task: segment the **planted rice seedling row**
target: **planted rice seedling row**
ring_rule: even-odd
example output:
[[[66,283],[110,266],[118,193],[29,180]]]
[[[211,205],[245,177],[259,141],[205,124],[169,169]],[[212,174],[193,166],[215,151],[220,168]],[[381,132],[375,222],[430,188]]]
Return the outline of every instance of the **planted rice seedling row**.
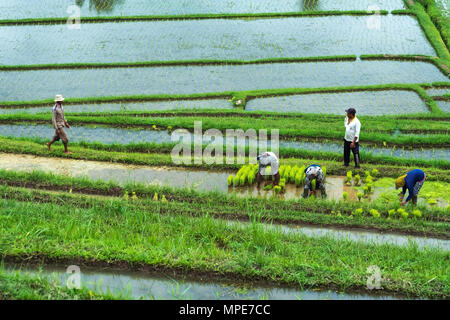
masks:
[[[300,3],[296,0],[248,0],[220,2],[209,0],[178,0],[158,1],[135,0],[131,2],[105,1],[94,0],[89,3],[77,4],[83,17],[138,16],[150,15],[171,17],[177,15],[195,15],[257,13],[287,13],[319,11],[333,11],[366,10],[373,4],[373,0],[347,0],[338,2],[330,0],[313,1],[307,0]],[[24,0],[16,0],[12,2],[5,0],[0,0],[0,6],[2,10],[2,19],[48,18],[67,17],[67,2],[63,0],[47,0],[46,6]],[[386,10],[403,9],[404,5],[402,0],[378,0],[377,4],[380,9]]]
[[[73,126],[68,132],[70,136],[70,140],[77,143],[99,143],[105,145],[114,145],[149,144],[150,147],[153,144],[159,144],[169,152],[176,145],[183,143],[188,146],[191,146],[193,138],[188,141],[173,141],[171,133],[165,130],[131,129],[126,129],[98,126]],[[448,148],[418,149],[407,149],[400,147],[387,147],[361,146],[362,155],[387,156],[396,158],[413,159],[434,160],[441,159],[450,162],[450,151]],[[38,139],[38,141],[42,141],[53,138],[54,130],[51,126],[45,125],[24,125],[16,124],[10,125],[0,124],[0,136],[5,137]],[[304,150],[329,153],[341,153],[343,144],[332,142],[292,141],[284,140],[280,140],[279,144],[282,154],[291,150]],[[214,146],[218,146],[217,142],[211,143],[205,136],[203,139],[203,147],[209,145]],[[246,139],[244,150],[249,150],[249,141]],[[428,139],[436,141],[436,137],[432,135]],[[271,148],[271,141],[267,140],[267,147]],[[226,142],[224,138],[222,148],[225,148]],[[239,148],[235,140],[234,148]],[[415,136],[411,136],[410,139],[415,139]]]
[[[169,67],[74,70],[4,71],[0,72],[4,90],[0,94],[0,100],[4,102],[14,102],[50,99],[56,92],[60,92],[68,98],[90,98],[110,96],[156,95],[199,94],[211,92],[222,92],[270,89],[276,82],[278,89],[297,88],[322,88],[326,87],[376,85],[383,83],[415,83],[444,82],[449,80],[434,66],[425,62],[381,61],[359,61],[357,62],[323,62],[276,64],[278,63],[235,66],[183,66]],[[336,74],[331,78],[328,74]],[[46,79],[45,84],[40,79]],[[104,81],[98,82],[99,77]],[[389,72],[396,69],[395,73]]]

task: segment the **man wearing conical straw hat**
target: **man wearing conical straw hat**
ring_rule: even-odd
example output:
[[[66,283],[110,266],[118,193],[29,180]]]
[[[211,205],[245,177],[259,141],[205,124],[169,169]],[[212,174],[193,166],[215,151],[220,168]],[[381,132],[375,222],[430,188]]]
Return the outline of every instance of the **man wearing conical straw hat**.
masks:
[[[64,114],[62,103],[64,99],[62,95],[58,94],[55,98],[55,105],[52,111],[52,123],[55,130],[55,134],[53,138],[47,145],[49,152],[51,149],[51,145],[55,142],[61,140],[64,146],[65,154],[72,154],[68,149],[68,138],[66,133],[64,127],[70,128],[70,126],[66,120]]]

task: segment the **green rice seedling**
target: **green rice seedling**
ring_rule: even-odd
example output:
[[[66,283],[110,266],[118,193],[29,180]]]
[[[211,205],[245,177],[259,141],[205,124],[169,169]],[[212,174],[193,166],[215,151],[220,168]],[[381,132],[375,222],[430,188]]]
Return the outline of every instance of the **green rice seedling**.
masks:
[[[327,169],[324,165],[322,168],[324,178],[326,178],[326,175]],[[304,169],[301,171],[304,171],[305,167],[301,167]]]
[[[372,176],[368,175],[370,176],[366,176],[365,181],[366,184],[370,184],[373,183],[373,179]]]
[[[360,184],[360,175],[358,174],[354,176],[354,182],[355,186],[359,186]]]
[[[369,183],[365,186],[367,186],[368,192],[368,193],[372,192],[373,186],[373,184],[371,183]]]
[[[390,209],[388,212],[388,217],[390,218],[394,218],[396,215],[396,210],[394,209]]]
[[[405,209],[401,208],[397,209],[397,212],[400,217],[404,219],[408,218],[409,214],[408,213]]]
[[[373,209],[372,208],[369,212],[372,216],[372,217],[376,218],[380,218],[381,215],[380,214],[378,211],[379,210]]]
[[[348,199],[348,192],[343,192],[343,197],[344,201],[347,201]]]
[[[372,171],[372,176],[375,178],[378,176],[379,172],[375,167]]]
[[[362,197],[363,197],[363,193],[359,192],[358,191],[357,196],[359,201],[361,201]]]
[[[432,198],[433,199],[429,199],[428,198],[427,203],[433,206],[437,204],[437,200]]]
[[[255,176],[252,174],[248,176],[247,179],[248,185],[250,185],[250,186],[254,184],[255,180]]]
[[[312,190],[315,191],[316,189],[316,179],[313,179],[312,183],[311,181]]]
[[[276,194],[280,194],[282,189],[281,186],[277,185],[279,186],[276,186],[272,189],[274,190]]]
[[[295,179],[298,169],[299,169],[298,166],[295,166],[291,169],[289,177],[289,182],[294,184],[295,183]]]
[[[162,195],[161,202],[165,203],[169,202],[168,201],[165,195]]]
[[[279,167],[279,171],[280,177],[283,177],[284,175],[285,169],[286,171],[286,166],[282,165]]]
[[[414,217],[419,218],[423,217],[422,216],[422,212],[419,210],[414,210],[412,213]]]
[[[233,181],[234,177],[233,175],[229,175],[227,180],[229,188],[230,187],[233,185]]]
[[[153,197],[153,201],[158,201],[158,193],[155,193]]]
[[[131,199],[134,200],[138,200],[138,198],[136,194],[136,192],[132,192],[132,196]]]
[[[289,180],[291,170],[291,166],[289,165],[288,165],[285,170],[283,178],[287,180],[285,181],[288,182]]]
[[[365,176],[366,178],[370,176],[370,174],[371,176],[370,171],[366,170],[365,172]]]
[[[240,177],[239,182],[239,186],[245,186],[246,184],[247,177],[245,173]]]
[[[302,185],[302,172],[299,171],[299,173],[298,171],[295,177],[295,184],[298,188],[299,187]]]
[[[264,190],[272,190],[273,186],[274,185],[270,184],[266,186],[265,185]]]
[[[363,215],[364,211],[363,212],[363,208],[357,208],[356,210],[352,212],[352,215],[357,216],[359,217]]]
[[[350,186],[351,185],[352,175],[352,171],[347,171],[346,176],[347,179],[346,184]]]
[[[240,177],[237,175],[236,175],[233,180],[233,183],[234,187],[240,186],[239,185],[240,181]]]
[[[364,186],[363,189],[364,196],[368,196],[369,192],[369,190],[368,186]]]

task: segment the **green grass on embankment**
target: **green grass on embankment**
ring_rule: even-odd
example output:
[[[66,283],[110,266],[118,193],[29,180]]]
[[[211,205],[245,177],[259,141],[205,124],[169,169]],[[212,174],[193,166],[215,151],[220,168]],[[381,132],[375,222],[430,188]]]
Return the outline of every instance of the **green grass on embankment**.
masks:
[[[107,294],[100,294],[86,289],[74,290],[69,289],[60,285],[55,281],[39,275],[31,275],[19,272],[12,272],[0,269],[0,301],[3,300],[110,300],[123,299],[126,297],[120,297]]]
[[[355,16],[361,16],[372,15],[375,13],[362,10],[355,10],[343,11],[333,10],[331,11],[315,11],[293,12],[267,13],[232,13],[210,14],[196,14],[174,15],[151,15],[129,16],[113,16],[91,17],[82,17],[81,22],[84,23],[97,23],[120,22],[147,21],[191,20],[222,19],[250,19],[273,18],[317,17],[324,16],[342,16],[346,15]],[[6,19],[0,20],[0,25],[18,25],[67,24],[67,18],[62,17],[60,18],[38,18],[16,19]],[[381,10],[375,14],[387,15],[389,11]]]
[[[0,137],[0,152],[31,155],[45,157],[53,157],[71,159],[112,162],[128,164],[152,166],[162,166],[194,168],[201,168],[207,170],[216,170],[239,169],[240,165],[223,163],[201,164],[194,164],[194,161],[180,165],[173,163],[171,155],[172,146],[152,144],[123,146],[117,145],[104,145],[96,143],[90,144],[85,143],[77,144],[71,144],[70,149],[75,153],[68,155],[64,154],[62,148],[55,145],[48,151],[44,143],[38,143],[29,139],[12,139]],[[446,182],[450,181],[448,174],[449,162],[444,160],[428,160],[395,158],[388,156],[374,156],[370,154],[360,153],[364,159],[360,170],[353,170],[353,172],[363,175],[365,170],[379,169],[381,176],[392,177],[397,177],[408,171],[414,166],[426,168],[428,179]],[[347,169],[342,166],[342,154],[288,149],[279,149],[283,164],[293,165],[297,164],[301,166],[312,162],[318,162],[322,165],[327,166],[328,173],[334,175],[345,175]],[[248,163],[247,157],[244,163]]]
[[[420,297],[447,298],[449,294],[448,252],[437,249],[419,249],[415,246],[401,247],[390,245],[365,244],[346,240],[338,240],[326,237],[320,238],[289,234],[276,230],[267,230],[258,222],[246,227],[231,225],[207,216],[196,218],[182,216],[169,216],[158,214],[165,205],[157,203],[152,211],[131,207],[121,201],[110,201],[108,206],[85,209],[69,205],[44,204],[6,200],[0,202],[0,231],[2,235],[0,253],[2,257],[26,259],[36,258],[53,261],[75,260],[93,265],[104,264],[146,268],[150,270],[175,270],[179,272],[197,273],[213,277],[253,280],[265,280],[278,284],[285,284],[303,288],[322,288],[349,291],[353,290],[366,291],[367,271],[368,266],[376,265],[381,269],[383,276],[383,293],[397,293]]]
[[[250,221],[254,219],[266,222],[273,222],[285,224],[325,226],[347,229],[364,229],[376,231],[450,239],[450,235],[448,226],[450,215],[448,210],[419,206],[422,213],[422,218],[414,218],[411,213],[413,209],[409,207],[405,208],[410,214],[409,218],[401,219],[397,216],[388,219],[388,210],[400,208],[399,201],[387,204],[383,202],[341,202],[313,199],[283,200],[275,197],[267,199],[249,198],[242,198],[217,192],[200,192],[190,189],[180,189],[156,186],[148,186],[140,184],[128,184],[121,186],[112,182],[94,181],[84,178],[79,178],[35,172],[28,173],[5,171],[0,171],[0,198],[45,203],[49,202],[60,205],[68,204],[81,208],[88,208],[98,206],[102,202],[89,198],[98,196],[120,198],[127,204],[147,210],[155,210],[155,193],[160,201],[163,195],[168,201],[166,207],[158,213],[170,215],[183,215],[195,217],[207,214],[215,218]],[[370,209],[375,209],[381,214],[381,218],[372,218],[369,213]],[[361,207],[365,213],[360,216],[352,216],[352,212]],[[123,198],[127,192],[129,199]],[[138,199],[132,198],[134,193]],[[102,199],[108,203],[106,197]]]
[[[67,114],[66,118],[71,125],[103,125],[137,129],[150,128],[158,130],[172,130],[180,128],[193,132],[196,121],[201,123],[202,130],[219,129],[224,135],[228,129],[256,130],[256,135],[261,130],[269,128],[278,129],[280,139],[285,140],[308,138],[314,140],[333,140],[341,142],[343,138],[343,116],[331,115],[321,115],[319,120],[315,114],[307,114],[296,117],[280,117],[276,115],[253,112],[249,115],[242,111],[229,114],[227,112],[219,113],[215,111],[203,111],[197,115],[196,112],[181,115],[168,111],[167,112],[143,113],[109,113],[98,115],[91,114],[87,115],[83,114],[77,115]],[[396,118],[385,116],[374,117],[362,116],[359,117],[364,127],[361,137],[361,142],[379,146],[416,147],[444,147],[449,146],[450,142],[449,134],[450,120],[428,121],[426,127],[423,120]],[[48,114],[12,114],[10,115],[0,115],[0,122],[5,124],[24,123],[51,124]],[[402,134],[394,134],[399,130]]]
[[[417,18],[429,41],[436,51],[439,58],[441,58],[446,65],[448,70],[450,70],[450,54],[446,42],[448,45],[448,33],[449,27],[441,24],[443,20],[438,17],[437,9],[434,0],[412,0],[414,1],[404,0],[405,4],[409,9]],[[429,8],[428,13],[422,4],[426,5]],[[433,19],[436,23],[436,26],[433,22]],[[442,37],[446,40],[444,41]]]
[[[159,61],[122,62],[112,63],[76,63],[54,64],[21,65],[4,65],[0,66],[0,71],[16,71],[39,70],[77,69],[90,69],[113,68],[142,67],[180,66],[226,65],[242,65],[259,64],[282,63],[316,62],[348,61],[356,61],[357,57],[356,55],[341,55],[339,56],[328,56],[308,57],[276,58],[271,58],[251,60],[213,60],[209,59],[197,60],[181,60]]]

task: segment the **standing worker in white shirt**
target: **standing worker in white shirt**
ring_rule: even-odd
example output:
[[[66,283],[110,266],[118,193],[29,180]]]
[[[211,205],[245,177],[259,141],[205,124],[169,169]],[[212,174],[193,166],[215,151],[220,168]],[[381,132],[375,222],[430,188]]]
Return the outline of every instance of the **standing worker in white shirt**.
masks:
[[[349,166],[350,160],[350,149],[354,156],[355,164],[355,168],[360,168],[359,140],[361,125],[360,121],[356,118],[356,111],[353,107],[346,110],[347,116],[345,119],[345,126],[344,149],[344,166]]]

